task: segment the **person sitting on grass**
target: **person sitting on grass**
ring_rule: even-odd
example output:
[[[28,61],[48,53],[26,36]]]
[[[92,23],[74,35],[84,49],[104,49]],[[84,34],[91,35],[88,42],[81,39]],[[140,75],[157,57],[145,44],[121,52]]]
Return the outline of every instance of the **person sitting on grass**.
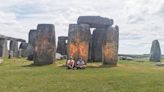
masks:
[[[69,60],[67,60],[66,66],[67,64],[67,69],[74,69],[75,65],[75,62],[71,56]]]
[[[85,69],[86,66],[84,60],[83,62],[82,58],[79,58],[76,65],[77,69]]]

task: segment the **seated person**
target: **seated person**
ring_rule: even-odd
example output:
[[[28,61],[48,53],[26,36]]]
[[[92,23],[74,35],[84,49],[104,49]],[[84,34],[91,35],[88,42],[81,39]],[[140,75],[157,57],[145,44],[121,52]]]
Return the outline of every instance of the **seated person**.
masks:
[[[84,61],[80,58],[79,58],[77,62],[77,66],[76,64],[77,69],[85,69],[86,66]]]
[[[67,62],[66,64],[68,69],[74,69],[75,65],[75,62],[71,56],[70,58]]]

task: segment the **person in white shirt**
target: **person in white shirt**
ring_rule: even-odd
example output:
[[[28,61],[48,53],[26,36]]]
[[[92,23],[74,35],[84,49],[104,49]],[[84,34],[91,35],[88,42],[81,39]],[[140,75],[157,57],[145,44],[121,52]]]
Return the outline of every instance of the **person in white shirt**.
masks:
[[[67,60],[66,66],[67,64],[67,69],[74,69],[75,65],[75,62],[71,56],[69,60]]]
[[[79,58],[76,65],[77,69],[85,69],[86,66],[84,60],[83,62],[82,58]]]

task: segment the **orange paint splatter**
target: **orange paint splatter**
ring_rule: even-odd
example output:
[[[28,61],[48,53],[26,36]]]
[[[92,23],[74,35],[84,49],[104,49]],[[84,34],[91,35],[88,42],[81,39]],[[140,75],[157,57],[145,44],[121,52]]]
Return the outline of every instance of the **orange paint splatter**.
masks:
[[[86,58],[88,57],[88,46],[86,42],[81,42],[78,48],[79,48],[79,55],[80,57],[85,59]]]
[[[69,55],[71,56],[75,56],[76,55],[78,50],[77,49],[77,48],[76,44],[72,43],[70,44],[69,45]]]
[[[117,54],[116,45],[115,47],[114,43],[105,43],[107,44],[103,46],[104,59],[105,58],[109,60],[110,59],[114,60],[116,58]]]
[[[69,49],[69,55],[77,58],[80,57],[86,61],[88,58],[88,47],[89,47],[87,43],[85,42],[74,43],[76,42],[72,43],[74,42],[71,43],[68,45]]]

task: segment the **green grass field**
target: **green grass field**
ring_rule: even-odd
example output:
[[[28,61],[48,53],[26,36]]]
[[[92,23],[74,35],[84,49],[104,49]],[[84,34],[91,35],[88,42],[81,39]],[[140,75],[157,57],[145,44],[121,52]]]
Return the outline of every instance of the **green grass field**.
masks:
[[[0,65],[0,92],[164,92],[164,67],[159,67],[154,65],[156,64],[152,62],[143,62],[123,61],[119,61],[118,66],[116,67],[110,67],[104,66],[104,67],[99,63],[89,63],[88,66],[89,67],[84,70],[66,70],[66,68],[61,66],[64,62],[65,61],[57,61],[56,64],[49,65],[43,66],[36,66],[30,65],[33,63],[28,61],[24,59],[10,59],[12,60],[5,59],[3,63],[1,64]]]

